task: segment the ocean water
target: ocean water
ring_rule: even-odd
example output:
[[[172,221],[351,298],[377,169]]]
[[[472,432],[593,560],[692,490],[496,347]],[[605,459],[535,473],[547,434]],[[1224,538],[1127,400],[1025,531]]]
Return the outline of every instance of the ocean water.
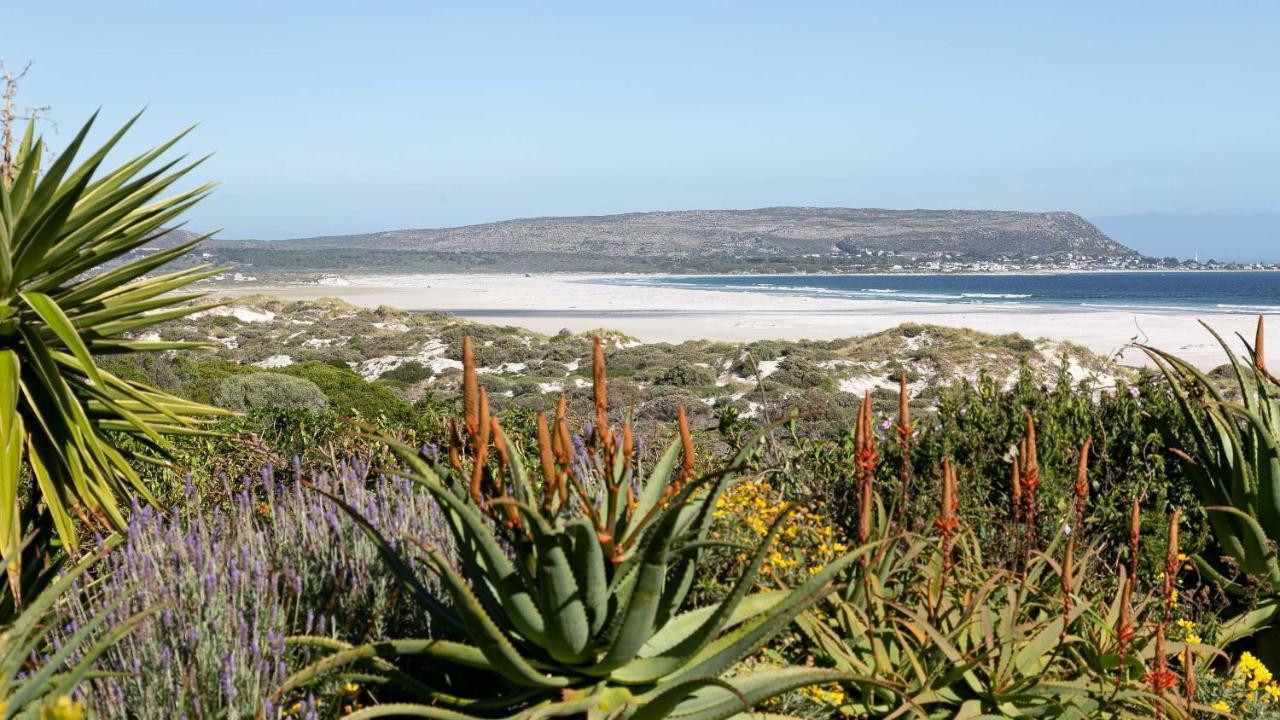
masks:
[[[1014,275],[908,275],[646,276],[611,278],[602,282],[616,284],[760,293],[827,298],[874,299],[940,303],[1091,309],[1115,309],[1152,312],[1280,313],[1280,272],[1262,271],[1237,272],[1207,271],[1203,272],[1156,272]]]

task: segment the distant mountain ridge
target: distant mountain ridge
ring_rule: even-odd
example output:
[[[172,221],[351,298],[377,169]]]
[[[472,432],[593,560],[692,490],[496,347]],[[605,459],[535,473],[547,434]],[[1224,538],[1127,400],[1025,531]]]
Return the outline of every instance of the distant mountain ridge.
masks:
[[[775,207],[749,210],[711,210],[631,213],[618,215],[528,218],[450,228],[403,230],[270,241],[234,240],[209,242],[206,251],[233,264],[280,270],[369,269],[518,270],[742,272],[835,271],[904,264],[912,267],[932,260],[1060,262],[1083,257],[1103,261],[1142,256],[1115,241],[1085,219],[1071,212],[1042,212]]]
[[[706,254],[739,252],[794,253],[828,253],[838,250],[838,242],[849,248],[923,253],[944,252],[979,257],[1050,255],[1069,253],[1108,257],[1134,254],[1078,215],[1067,212],[1036,213],[1005,211],[925,210],[777,207],[746,210],[648,212],[598,216],[540,217],[449,228],[397,230],[358,235],[344,235],[271,241],[274,247],[347,248],[449,252],[501,251],[538,252],[590,252],[615,256],[660,255],[678,253]]]

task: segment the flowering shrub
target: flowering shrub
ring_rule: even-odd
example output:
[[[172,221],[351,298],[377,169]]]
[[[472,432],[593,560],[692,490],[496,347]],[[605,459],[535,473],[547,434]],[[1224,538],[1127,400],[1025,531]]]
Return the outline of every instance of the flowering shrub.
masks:
[[[381,636],[390,628],[424,637],[431,631],[428,619],[413,603],[397,603],[396,581],[373,545],[329,500],[295,482],[277,483],[268,468],[261,479],[211,511],[200,506],[195,488],[189,486],[187,502],[164,516],[147,507],[134,507],[126,545],[106,558],[96,576],[100,601],[73,602],[67,634],[91,619],[128,588],[130,599],[117,613],[130,613],[164,605],[164,609],[102,658],[101,669],[116,674],[92,680],[86,697],[94,714],[101,718],[250,717],[262,709],[266,717],[317,717],[324,699],[304,698],[276,708],[267,698],[306,656],[286,646],[285,637],[294,634],[324,635],[350,642]],[[315,485],[345,498],[391,539],[405,533],[450,549],[435,503],[402,480],[368,476],[360,465],[346,465],[313,480]],[[339,702],[354,703],[351,688],[337,687],[332,694]]]
[[[848,549],[829,520],[824,501],[815,499],[796,506],[785,520],[774,547],[760,569],[760,583],[793,586],[816,573]],[[718,500],[714,514],[718,522],[713,534],[714,539],[754,548],[762,541],[771,526],[789,505],[780,489],[763,480],[748,480],[732,486]],[[719,570],[726,577],[735,577],[748,562],[748,552],[744,550],[736,553],[730,561]]]
[[[1203,679],[1200,697],[1213,708],[1221,712],[1230,713],[1242,720],[1273,720],[1280,717],[1280,685],[1269,668],[1252,653],[1245,651],[1239,657],[1234,666],[1224,673],[1211,674]]]

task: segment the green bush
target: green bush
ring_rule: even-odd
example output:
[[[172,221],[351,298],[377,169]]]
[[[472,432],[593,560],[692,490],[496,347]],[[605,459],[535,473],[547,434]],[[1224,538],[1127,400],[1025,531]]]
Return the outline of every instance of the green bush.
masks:
[[[249,374],[235,375],[222,380],[213,390],[213,401],[216,405],[238,411],[246,411],[252,408],[270,407],[303,409],[317,414],[326,408],[328,400],[323,391],[313,382],[304,378],[273,372],[261,372]]]
[[[349,369],[335,367],[321,362],[306,362],[286,367],[281,370],[285,374],[308,380],[317,385],[328,399],[331,407],[338,415],[355,414],[367,419],[384,416],[391,420],[407,422],[413,417],[412,409],[408,402],[384,386],[368,382]]]
[[[682,387],[715,385],[717,378],[715,372],[708,368],[697,365],[675,365],[658,374],[654,380],[654,384]]]
[[[834,384],[828,372],[810,361],[791,354],[779,363],[775,372],[769,375],[769,380],[778,384],[801,389],[817,388],[829,392],[834,390]]]
[[[432,377],[434,373],[431,368],[417,361],[408,361],[395,368],[386,372],[379,376],[378,380],[415,384]]]

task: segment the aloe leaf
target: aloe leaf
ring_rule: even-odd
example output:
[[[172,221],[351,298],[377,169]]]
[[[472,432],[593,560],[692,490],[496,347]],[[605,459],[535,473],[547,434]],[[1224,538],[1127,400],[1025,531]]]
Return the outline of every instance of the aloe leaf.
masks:
[[[536,519],[529,524],[536,529],[534,540],[537,552],[538,588],[540,603],[546,629],[543,646],[556,659],[565,663],[576,664],[586,659],[589,642],[592,636],[583,597],[572,566],[569,562],[570,542],[566,534],[554,531],[531,509],[522,506],[525,516]]]
[[[463,562],[472,576],[492,587],[495,600],[502,608],[502,616],[512,624],[519,633],[535,645],[545,642],[546,625],[529,588],[535,587],[531,577],[512,562],[497,542],[485,520],[469,500],[461,498],[442,483],[439,476],[419,457],[416,450],[392,438],[379,435],[378,439],[393,449],[397,455],[415,470],[405,476],[431,493],[442,505],[460,549]]]
[[[647,518],[658,505],[663,493],[668,486],[680,448],[680,442],[672,442],[649,474],[638,498],[636,507],[632,514],[633,518]],[[629,534],[620,539],[623,544],[630,545],[635,541],[634,533],[644,529],[638,527],[628,528]]]
[[[677,615],[649,639],[638,655],[642,658],[654,657],[665,653],[686,638],[699,627],[705,624],[712,615],[721,611],[720,605],[709,605]],[[734,627],[754,618],[773,607],[787,596],[787,590],[768,590],[749,595],[743,599],[724,622],[721,629]]]
[[[1257,568],[1249,570],[1253,574],[1263,576],[1274,586],[1280,585],[1280,565],[1277,561],[1275,550],[1268,544],[1266,534],[1255,518],[1237,508],[1229,506],[1210,506],[1203,508],[1210,513],[1222,513],[1234,517],[1247,532],[1241,534],[1251,547],[1256,548],[1256,555],[1252,555]]]
[[[690,631],[674,647],[658,656],[638,659],[611,674],[615,680],[625,683],[639,683],[652,682],[674,671],[705,647],[723,627],[755,585],[759,570],[778,536],[795,507],[791,506],[778,514],[758,546],[746,568],[742,571],[730,592],[714,609],[700,625]]]
[[[594,527],[587,518],[577,518],[566,525],[566,532],[570,535],[573,558],[572,566],[579,587],[582,591],[582,597],[589,624],[589,635],[594,638],[602,629],[609,616],[609,599],[606,561]]]
[[[666,718],[685,720],[723,720],[751,710],[758,703],[797,688],[833,682],[857,680],[869,681],[843,672],[812,668],[786,668],[767,670],[735,677],[729,680],[721,680],[714,678],[698,678],[661,686],[656,690],[639,698],[640,707],[631,720],[659,720]]]
[[[542,673],[533,667],[519,652],[493,621],[465,581],[449,563],[438,550],[422,547],[428,554],[431,564],[448,588],[471,640],[483,653],[496,670],[511,682],[525,687],[560,688],[568,684],[567,678]]]
[[[877,541],[862,546],[837,559],[793,590],[780,602],[759,618],[721,637],[709,644],[669,679],[679,681],[700,677],[717,676],[747,655],[753,652],[792,622],[791,621],[808,607],[835,589],[831,582],[852,564],[881,545],[884,541]]]

